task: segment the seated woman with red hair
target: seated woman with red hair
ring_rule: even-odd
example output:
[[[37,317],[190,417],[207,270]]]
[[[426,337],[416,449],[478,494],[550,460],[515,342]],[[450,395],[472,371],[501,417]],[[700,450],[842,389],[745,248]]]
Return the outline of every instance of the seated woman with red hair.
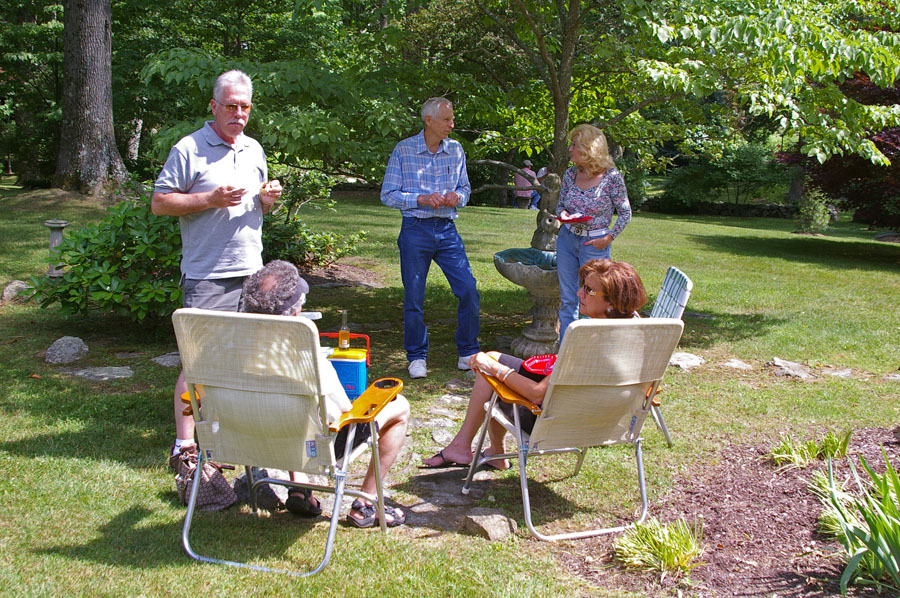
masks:
[[[577,293],[579,300],[579,313],[590,318],[626,318],[639,317],[637,312],[647,301],[647,295],[639,275],[629,263],[601,259],[586,262],[579,270],[581,285]],[[451,442],[435,455],[423,461],[423,467],[430,468],[468,466],[473,456],[471,445],[484,417],[484,406],[492,397],[492,389],[482,376],[477,376],[463,424]],[[510,388],[540,406],[548,389],[549,375],[533,374],[522,367],[523,359],[497,352],[481,352],[471,357],[469,364],[472,369],[479,370],[502,381]],[[484,452],[485,456],[505,453],[504,441],[507,430],[493,419],[488,430],[491,444]],[[521,425],[526,432],[531,432],[536,417],[524,407],[518,407]],[[488,465],[500,470],[509,468],[508,459],[497,462],[487,461]],[[511,420],[513,405],[499,401],[499,406]]]

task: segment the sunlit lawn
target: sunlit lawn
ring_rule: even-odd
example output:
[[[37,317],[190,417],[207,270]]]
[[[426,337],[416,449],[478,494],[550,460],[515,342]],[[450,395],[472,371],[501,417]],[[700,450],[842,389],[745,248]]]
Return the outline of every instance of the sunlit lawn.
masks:
[[[521,530],[516,538],[496,544],[452,531],[395,529],[386,536],[341,528],[331,566],[309,581],[200,565],[185,557],[178,542],[184,513],[163,459],[172,437],[170,392],[175,373],[150,359],[176,349],[170,326],[141,326],[103,316],[63,319],[56,310],[29,305],[0,307],[0,359],[6,379],[0,394],[0,555],[0,595],[284,595],[291,591],[327,596],[374,593],[390,596],[557,596],[620,595],[615,588],[589,588],[562,565],[565,545],[538,543]],[[663,409],[677,445],[670,450],[650,423],[645,429],[645,462],[652,507],[679,470],[712,454],[720,443],[774,442],[781,432],[896,424],[900,384],[883,378],[899,369],[900,246],[873,242],[874,231],[843,221],[823,237],[795,235],[792,221],[668,216],[639,213],[613,247],[613,258],[634,263],[653,299],[668,265],[677,265],[695,281],[680,349],[702,356],[707,364],[689,372],[670,370],[664,383]],[[308,308],[324,312],[321,329],[336,327],[339,309],[349,309],[351,326],[373,336],[371,378],[391,374],[407,380],[402,342],[400,279],[396,243],[400,217],[371,194],[340,199],[336,211],[303,210],[312,228],[369,232],[354,262],[379,272],[384,288],[313,288]],[[482,343],[487,349],[519,332],[530,309],[526,293],[501,277],[492,266],[494,251],[529,245],[535,212],[484,207],[464,208],[459,223],[482,295]],[[594,453],[577,483],[563,477],[564,462],[548,459],[537,495],[556,499],[537,521],[552,528],[584,524],[605,513],[628,515],[637,503],[629,452],[617,449]],[[198,542],[230,555],[273,565],[300,566],[311,561],[326,529],[283,514],[255,521],[244,508],[200,517]],[[0,283],[45,272],[48,236],[43,220],[62,217],[77,226],[102,216],[102,207],[72,205],[50,191],[25,193],[0,186]],[[430,275],[426,311],[431,337],[428,380],[406,383],[415,418],[427,419],[447,380],[455,377],[455,300],[436,266]],[[42,360],[41,351],[63,334],[79,336],[92,348],[83,365],[130,365],[136,372],[131,380],[95,384],[63,375]],[[764,364],[776,356],[810,365],[853,368],[852,380],[824,376],[804,382],[775,377]],[[513,474],[497,474],[491,494],[496,502],[473,501],[472,505],[501,508],[525,526]],[[426,428],[412,429],[407,461],[439,448]],[[415,491],[407,479],[396,479],[393,496],[402,503]],[[730,358],[742,359],[755,367],[747,373],[721,367]],[[419,475],[410,461],[394,468]],[[123,352],[140,352],[137,358],[116,357]]]

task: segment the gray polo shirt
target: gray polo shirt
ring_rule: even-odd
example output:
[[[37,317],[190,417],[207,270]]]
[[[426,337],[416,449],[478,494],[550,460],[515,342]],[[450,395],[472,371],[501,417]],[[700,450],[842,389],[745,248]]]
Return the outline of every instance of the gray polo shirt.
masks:
[[[267,166],[264,153],[259,143],[241,133],[232,147],[215,133],[207,120],[203,128],[181,139],[172,149],[155,184],[154,191],[162,193],[194,193],[212,191],[220,186],[229,185],[246,189],[240,205],[224,208],[212,208],[179,218],[182,246],[181,272],[187,279],[213,279],[246,276],[262,268],[262,249],[261,234],[263,213],[259,198],[260,187],[267,179]]]

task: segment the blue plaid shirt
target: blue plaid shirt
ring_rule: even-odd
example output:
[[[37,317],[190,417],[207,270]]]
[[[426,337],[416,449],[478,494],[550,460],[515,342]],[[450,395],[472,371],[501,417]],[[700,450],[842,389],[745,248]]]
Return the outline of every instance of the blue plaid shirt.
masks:
[[[459,196],[458,208],[467,204],[471,190],[467,174],[465,155],[460,143],[449,138],[442,140],[437,152],[431,153],[426,146],[423,129],[419,134],[400,141],[395,147],[388,162],[381,189],[381,201],[385,206],[400,209],[404,217],[430,218],[435,217],[457,219],[457,209],[450,207],[433,208],[418,205],[417,196],[437,192],[443,195],[454,190]]]

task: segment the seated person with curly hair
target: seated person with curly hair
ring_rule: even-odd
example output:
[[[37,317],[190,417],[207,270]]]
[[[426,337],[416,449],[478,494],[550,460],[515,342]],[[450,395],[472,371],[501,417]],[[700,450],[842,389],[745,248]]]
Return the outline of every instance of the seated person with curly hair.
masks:
[[[581,285],[577,293],[579,300],[579,313],[590,318],[626,318],[639,317],[638,311],[648,300],[640,277],[630,264],[597,258],[586,263],[579,270]],[[471,445],[484,417],[484,406],[492,397],[492,389],[483,377],[477,376],[464,421],[456,435],[446,447],[430,458],[423,460],[423,467],[430,468],[468,466],[473,457]],[[470,359],[470,366],[502,381],[510,388],[537,405],[542,403],[549,385],[549,375],[535,374],[523,369],[523,359],[497,352],[480,352]],[[485,456],[505,453],[505,428],[495,420],[491,420],[488,431],[491,445],[483,451]],[[530,433],[537,418],[528,409],[519,406],[519,417],[523,430]],[[503,470],[510,468],[509,460],[504,459],[486,462],[493,468]],[[513,405],[501,401],[497,404],[509,419],[513,419]]]
[[[295,316],[301,312],[309,287],[293,265],[277,259],[244,280],[242,312]],[[394,462],[402,446],[410,417],[410,404],[402,395],[398,395],[376,417],[382,478]],[[341,414],[351,408],[351,404],[332,364],[328,361],[320,373],[329,423],[339,418]],[[299,488],[291,490],[285,505],[291,512],[302,516],[315,517],[321,514],[321,506],[310,489]],[[371,527],[378,524],[376,507],[370,500],[359,498],[354,502],[346,521],[358,527]],[[401,509],[385,505],[386,524],[391,527],[403,524],[407,518]],[[371,460],[360,490],[373,496],[376,491],[376,481],[373,464]],[[345,426],[338,434],[335,443],[335,457],[339,459],[343,457],[349,427]],[[354,440],[354,447],[366,442],[370,435],[370,425],[357,424]],[[291,472],[291,480],[296,481],[297,473]]]

